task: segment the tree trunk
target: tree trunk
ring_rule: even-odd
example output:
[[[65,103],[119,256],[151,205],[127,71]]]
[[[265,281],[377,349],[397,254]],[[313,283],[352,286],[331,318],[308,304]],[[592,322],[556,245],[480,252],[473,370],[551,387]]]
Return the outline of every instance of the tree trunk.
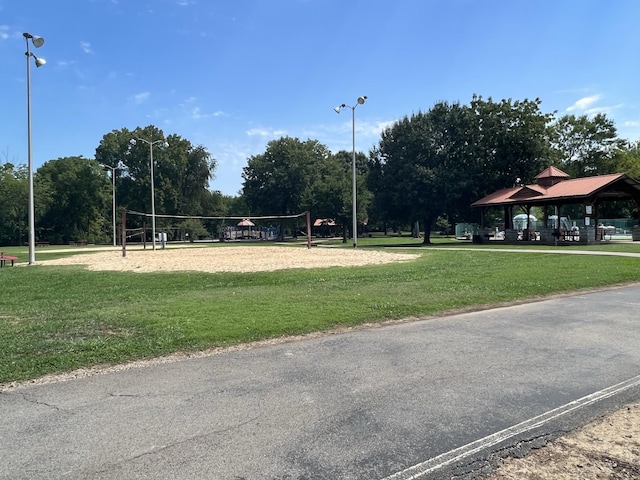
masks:
[[[432,219],[427,217],[424,221],[424,226],[425,232],[424,237],[423,244],[431,244],[430,237],[432,223]]]

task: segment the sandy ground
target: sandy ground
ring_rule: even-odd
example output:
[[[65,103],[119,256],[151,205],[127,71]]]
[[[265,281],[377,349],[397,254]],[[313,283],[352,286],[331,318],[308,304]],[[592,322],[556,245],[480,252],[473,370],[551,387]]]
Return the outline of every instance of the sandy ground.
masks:
[[[102,270],[143,272],[174,271],[229,272],[247,272],[270,271],[297,268],[342,267],[408,261],[415,259],[419,255],[366,250],[315,247],[310,249],[302,247],[267,246],[254,247],[247,246],[213,248],[189,248],[158,250],[128,250],[123,258],[122,252],[113,250],[75,255],[54,260],[40,261],[39,265],[84,265],[91,270]]]
[[[511,458],[503,460],[499,467],[486,479],[491,480],[590,480],[603,479],[612,480],[640,480],[640,404],[634,404],[603,418],[597,420],[584,427],[554,441],[522,458],[517,459]]]
[[[168,249],[152,251],[129,250],[123,259],[121,252],[114,250],[82,254],[59,259],[39,262],[40,265],[58,265],[81,264],[92,270],[104,270],[144,272],[163,271],[240,272],[270,271],[295,268],[339,267],[409,261],[418,255],[365,250],[334,248],[315,248],[310,249],[272,246],[260,247],[242,246],[240,247]],[[635,404],[596,421],[518,459],[511,458],[503,460],[490,476],[488,480],[640,480],[640,404]]]

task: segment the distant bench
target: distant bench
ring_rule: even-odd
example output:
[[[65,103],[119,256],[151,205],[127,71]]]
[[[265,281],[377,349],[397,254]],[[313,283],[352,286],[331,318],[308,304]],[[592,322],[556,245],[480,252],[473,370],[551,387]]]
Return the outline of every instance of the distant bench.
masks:
[[[50,245],[50,242],[48,241],[36,241],[35,244],[36,247],[46,247]]]
[[[0,267],[4,267],[6,263],[6,262],[10,261],[11,262],[11,266],[14,266],[14,262],[18,260],[18,256],[13,256],[5,255],[3,251],[0,251]]]

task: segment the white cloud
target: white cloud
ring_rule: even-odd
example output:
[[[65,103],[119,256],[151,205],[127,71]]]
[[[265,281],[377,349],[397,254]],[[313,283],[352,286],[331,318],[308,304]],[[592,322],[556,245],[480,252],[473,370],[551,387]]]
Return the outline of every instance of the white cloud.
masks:
[[[590,96],[584,97],[577,101],[572,105],[565,110],[571,112],[577,111],[578,112],[585,112],[591,110],[590,107],[598,101],[601,97],[601,95],[594,95]]]
[[[263,128],[253,128],[246,131],[248,136],[271,137],[275,137],[273,138],[280,137],[286,135],[286,130],[275,130]]]
[[[195,107],[191,109],[191,117],[194,119],[199,119],[206,118],[210,117],[210,114],[208,114],[202,113],[200,107]]]
[[[91,45],[89,42],[81,41],[80,44],[81,48],[84,52],[88,54],[92,54],[94,53],[92,49],[91,50]]]
[[[131,99],[137,104],[141,104],[145,102],[150,96],[150,92],[141,92],[143,93],[136,94],[129,98]]]
[[[391,127],[399,121],[397,120],[390,120],[386,121],[382,121],[375,124],[372,129],[375,134],[381,135],[383,131]]]

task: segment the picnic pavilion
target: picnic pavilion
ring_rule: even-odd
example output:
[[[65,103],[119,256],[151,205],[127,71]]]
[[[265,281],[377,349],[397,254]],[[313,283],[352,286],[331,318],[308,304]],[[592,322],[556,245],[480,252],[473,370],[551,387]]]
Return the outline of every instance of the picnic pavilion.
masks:
[[[536,176],[534,184],[517,186],[499,190],[474,202],[471,206],[481,209],[480,231],[477,240],[481,242],[494,236],[494,232],[485,227],[484,222],[485,213],[489,208],[502,207],[504,215],[504,241],[511,243],[522,241],[538,242],[546,244],[556,244],[560,242],[574,242],[589,244],[600,242],[606,239],[606,232],[599,225],[598,207],[604,202],[626,200],[634,201],[640,213],[640,182],[622,173],[603,175],[572,179],[565,172],[551,166]],[[532,207],[541,207],[544,213],[541,228],[534,229],[527,220],[527,227],[522,232],[513,227],[514,210],[517,206],[530,219]],[[573,225],[568,227],[561,222],[563,206],[576,205],[583,205],[584,225]],[[634,241],[640,240],[640,218],[633,228],[632,237]]]

